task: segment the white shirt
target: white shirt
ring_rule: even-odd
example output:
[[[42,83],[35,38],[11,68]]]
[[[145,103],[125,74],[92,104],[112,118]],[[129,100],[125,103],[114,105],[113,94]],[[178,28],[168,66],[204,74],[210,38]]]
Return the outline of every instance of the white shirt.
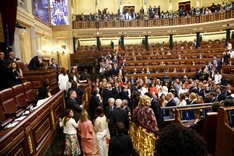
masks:
[[[66,134],[77,134],[77,129],[78,125],[73,118],[70,118],[66,123],[66,125],[64,125],[64,117],[62,121],[63,122],[59,122],[60,127],[63,127],[63,132]]]
[[[69,80],[67,73],[65,76],[63,74],[59,74],[58,79],[58,83],[60,91],[61,90],[66,90],[67,88],[67,84]]]
[[[186,106],[187,104],[185,100],[182,100],[181,102],[180,100],[178,106]]]

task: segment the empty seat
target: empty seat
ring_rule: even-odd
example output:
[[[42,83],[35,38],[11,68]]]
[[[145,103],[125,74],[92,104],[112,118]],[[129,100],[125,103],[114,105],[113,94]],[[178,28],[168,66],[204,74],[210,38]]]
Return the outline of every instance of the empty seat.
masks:
[[[136,65],[140,66],[143,66],[143,63],[139,63]]]
[[[190,68],[190,72],[196,72],[196,68]]]
[[[21,115],[23,112],[18,109],[16,105],[12,88],[8,88],[6,89],[5,89],[1,91],[0,92],[0,100],[3,111],[7,114],[6,115],[12,116],[11,117],[16,115],[17,113],[17,116]]]
[[[173,63],[171,62],[167,62],[168,65],[173,65]]]
[[[179,65],[181,63],[177,62],[174,62],[174,65]]]
[[[217,124],[218,113],[216,112],[209,112],[211,113],[207,113],[205,119],[204,118],[204,123],[202,129],[201,135],[205,141],[206,143],[207,149],[209,154],[214,155],[215,155],[216,138]]]
[[[133,63],[129,63],[129,66],[135,66],[135,64]]]
[[[144,66],[148,66],[149,64],[149,62],[145,62],[144,65]]]
[[[168,76],[164,76],[163,79],[164,82],[169,82],[170,81],[170,77]]]
[[[25,98],[26,96],[26,101],[30,103],[35,103],[36,101],[35,94],[34,96],[32,84],[29,80],[28,82],[23,83]]]
[[[32,106],[32,104],[28,104],[26,100],[26,99],[23,86],[22,84],[17,84],[19,85],[16,85],[12,87],[14,95],[15,100],[18,108],[24,108],[29,109],[30,106]]]
[[[13,121],[13,118],[6,118],[5,113],[0,105],[0,121],[1,129],[2,129],[9,123]]]

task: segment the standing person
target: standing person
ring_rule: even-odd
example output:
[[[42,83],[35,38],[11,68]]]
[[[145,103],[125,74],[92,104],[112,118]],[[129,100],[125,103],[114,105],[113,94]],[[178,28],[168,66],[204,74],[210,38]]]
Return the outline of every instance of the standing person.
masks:
[[[90,76],[87,72],[87,69],[84,69],[84,71],[80,76],[80,80],[90,80]]]
[[[80,113],[82,112],[82,109],[75,99],[77,98],[77,96],[76,91],[72,90],[71,90],[68,95],[69,95],[69,99],[67,100],[66,105],[67,109],[69,109],[73,110],[74,114],[74,115],[73,119],[74,118],[76,122],[78,121],[80,117]]]
[[[75,99],[79,105],[81,105],[81,101],[80,98],[81,100],[80,95],[81,97],[84,93],[84,91],[80,89],[76,82],[72,80],[71,83],[71,88],[68,89],[68,93],[72,90],[76,91],[77,97]]]
[[[98,95],[98,91],[96,90],[95,89],[92,93],[92,94],[89,106],[90,106],[90,110],[91,112],[90,117],[92,121],[95,119],[95,111],[97,107],[102,105],[102,101],[99,97]]]
[[[62,90],[67,91],[68,87],[67,89],[67,84],[69,79],[67,73],[66,75],[66,71],[64,67],[63,66],[60,70],[60,73],[58,77],[58,81],[59,89]]]
[[[103,110],[101,106],[99,106],[96,108],[95,115],[97,117],[94,122],[94,130],[96,134],[97,143],[98,145],[99,155],[102,156],[109,156],[107,155],[106,142],[107,131],[108,127],[107,120],[104,114]]]
[[[85,111],[84,110],[81,114],[80,119],[78,123],[78,129],[80,132],[81,142],[82,150],[85,155],[86,156],[91,156],[93,151],[93,126],[91,121],[89,120],[88,119],[88,113]]]
[[[115,133],[112,132],[112,134],[115,134],[110,136],[115,136],[116,134],[116,124],[117,122],[121,122],[123,123],[125,128],[126,128],[125,130],[125,134],[128,134],[129,125],[128,114],[127,110],[126,110],[122,108],[121,107],[122,101],[121,99],[117,99],[115,102],[116,108],[114,109],[113,110],[111,114],[110,115],[110,123],[115,129]],[[110,128],[109,130],[111,131]]]
[[[113,50],[114,48],[114,43],[115,42],[111,41],[111,46]]]
[[[39,69],[40,65],[42,62],[43,56],[40,54],[38,54],[38,55],[34,57],[31,59],[29,64],[28,67],[29,70],[35,70]]]
[[[111,156],[130,156],[132,154],[133,150],[133,146],[131,138],[127,135],[124,135],[125,129],[124,124],[121,122],[117,122],[116,126],[117,136],[114,137],[110,139],[109,150],[108,155]]]
[[[67,108],[65,116],[63,119],[59,118],[59,123],[60,127],[63,127],[63,131],[65,135],[65,146],[64,155],[70,155],[79,156],[77,155],[81,154],[80,146],[77,137],[77,129],[78,125],[73,118],[74,114],[72,110]]]
[[[15,77],[15,85],[20,84],[22,84],[23,73],[21,69],[19,67],[16,61],[12,61],[11,67],[14,75]]]

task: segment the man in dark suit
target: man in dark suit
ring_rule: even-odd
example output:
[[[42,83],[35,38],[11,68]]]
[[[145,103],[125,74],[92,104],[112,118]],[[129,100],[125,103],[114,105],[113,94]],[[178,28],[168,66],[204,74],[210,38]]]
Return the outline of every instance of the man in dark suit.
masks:
[[[154,98],[153,97],[151,93],[148,92],[144,94],[151,98],[151,106],[149,106],[153,109],[157,122],[158,128],[161,129],[162,129],[164,121],[164,118],[163,117],[161,108],[159,102]]]
[[[9,53],[9,58],[6,58],[12,61],[10,62],[14,61],[17,61],[21,59],[15,57],[15,53],[12,51],[10,52]]]
[[[118,122],[122,122],[124,124],[125,128],[125,134],[128,134],[129,124],[127,110],[126,110],[122,108],[121,107],[122,101],[121,99],[117,99],[115,103],[116,107],[117,108],[113,109],[113,111],[110,116],[110,124],[114,127],[116,127],[116,123]]]
[[[58,66],[58,63],[57,65],[54,58],[52,58],[51,61],[51,65],[50,66],[56,69],[60,68]]]
[[[107,88],[103,91],[103,97],[102,95],[103,99],[103,107],[106,108],[104,107],[108,106],[108,99],[113,97],[113,96],[111,88],[111,84],[107,84]]]
[[[212,103],[216,101],[217,101],[216,96],[217,95],[213,92],[211,92],[209,93],[210,103]]]
[[[225,98],[222,93],[220,88],[218,87],[216,90],[217,96],[216,94],[216,99],[219,101],[221,101],[225,99]]]
[[[93,121],[95,117],[95,112],[97,107],[100,106],[101,106],[102,102],[100,98],[99,97],[98,95],[97,97],[98,91],[95,89],[92,94],[91,101],[90,99],[89,105],[91,113],[90,115],[92,120]]]
[[[74,114],[74,115],[73,119],[74,118],[76,122],[78,122],[80,115],[81,111],[82,113],[82,109],[81,107],[77,102],[75,99],[77,96],[76,91],[72,90],[69,92],[69,98],[66,103],[66,108],[69,109],[73,110]]]
[[[112,94],[114,98],[115,99],[119,99],[120,97],[121,88],[120,88],[118,83],[116,81],[114,88],[112,90]]]
[[[176,106],[176,103],[173,98],[173,94],[170,92],[166,95],[166,99],[168,102],[166,106],[167,107],[172,106]]]
[[[32,58],[28,66],[28,69],[31,70],[35,70],[39,69],[40,65],[42,62],[43,56],[40,54],[38,54],[38,55]]]
[[[84,69],[84,71],[80,76],[80,80],[85,80],[89,79],[90,81],[90,76],[87,72],[87,69]]]
[[[117,136],[114,137],[110,139],[110,141],[108,153],[109,156],[130,156],[132,154],[133,150],[133,146],[131,138],[127,135],[124,135],[125,129],[124,124],[120,122],[117,122],[116,126]]]
[[[108,101],[108,105],[105,109],[104,113],[106,117],[108,124],[108,128],[110,132],[110,135],[111,137],[116,135],[115,127],[110,121],[111,113],[112,115],[114,108],[115,110],[114,102],[115,104],[115,99],[113,98],[109,98]]]

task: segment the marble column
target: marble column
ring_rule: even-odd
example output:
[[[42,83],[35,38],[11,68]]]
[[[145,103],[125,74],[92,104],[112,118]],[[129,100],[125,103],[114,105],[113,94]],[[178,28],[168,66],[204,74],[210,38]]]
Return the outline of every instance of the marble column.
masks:
[[[226,42],[230,42],[230,29],[226,29]]]
[[[169,12],[173,10],[172,5],[172,0],[169,0]]]
[[[171,51],[173,48],[173,34],[170,34],[170,40],[169,38],[170,46]]]
[[[98,36],[96,37],[97,41],[97,50],[100,51],[100,37]]]
[[[121,47],[123,51],[124,49],[124,36],[122,34],[121,39]]]
[[[200,46],[200,32],[196,32],[196,48],[199,48]]]
[[[148,35],[145,35],[145,48],[147,52],[149,50],[148,39]]]
[[[119,4],[120,16],[122,16],[123,12],[122,0],[119,0]]]

